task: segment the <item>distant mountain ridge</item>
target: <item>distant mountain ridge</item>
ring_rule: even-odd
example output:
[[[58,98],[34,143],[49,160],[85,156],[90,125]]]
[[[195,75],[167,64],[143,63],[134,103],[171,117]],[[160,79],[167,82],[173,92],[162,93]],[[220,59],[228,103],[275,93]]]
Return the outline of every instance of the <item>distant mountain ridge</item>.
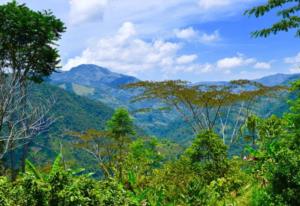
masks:
[[[138,90],[130,90],[122,89],[122,85],[141,81],[134,77],[113,72],[105,68],[96,65],[86,64],[72,68],[70,71],[56,73],[51,76],[49,82],[58,86],[69,92],[95,100],[99,101],[112,108],[123,107],[127,107],[132,113],[140,108],[153,106],[154,102],[142,103],[132,103],[131,100],[137,94]],[[157,135],[161,127],[167,126],[170,120],[177,118],[174,114],[158,113],[135,113],[134,116],[138,126],[146,131],[146,132]]]
[[[300,73],[292,74],[288,74],[278,73],[276,74],[275,74],[267,76],[257,79],[251,80],[257,82],[258,82],[265,85],[265,86],[269,86],[284,85],[288,83],[297,79],[300,79]],[[202,81],[204,82],[199,82],[192,84],[195,85],[199,84],[212,85],[225,85],[229,83],[229,81]]]
[[[181,120],[177,113],[172,112],[142,113],[135,114],[134,111],[144,107],[148,107],[157,106],[160,102],[132,103],[131,99],[137,94],[137,90],[128,90],[122,89],[122,85],[139,81],[141,81],[135,77],[113,72],[106,68],[90,64],[83,65],[80,65],[68,71],[57,73],[51,76],[51,83],[60,87],[69,92],[95,100],[99,101],[112,108],[125,107],[129,109],[134,115],[136,124],[149,134],[161,137],[170,137],[175,139],[182,138],[183,134],[177,134],[179,132],[174,132],[174,135],[169,132],[171,130],[177,130],[177,128],[173,128],[175,122]],[[259,79],[253,80],[269,86],[280,85],[287,85],[289,82],[300,78],[300,74],[276,74],[268,76]],[[280,114],[287,109],[286,99],[285,97],[277,100],[272,107],[266,106],[262,106],[266,111],[270,112],[275,109],[274,114]],[[225,81],[221,81],[219,82],[200,82],[194,84],[216,84],[220,85],[229,84]],[[179,136],[175,138],[175,135]]]
[[[86,86],[93,87],[101,87],[101,85],[105,85],[113,87],[118,87],[125,84],[134,82],[139,81],[138,79],[134,77],[112,72],[106,68],[100,67],[96,65],[88,64],[84,64],[73,68],[69,71],[56,73],[51,76],[51,80],[54,82],[67,83],[73,83]]]
[[[51,76],[51,81],[58,83],[58,82],[63,83],[73,83],[86,86],[94,87],[98,87],[101,85],[105,85],[113,87],[119,87],[125,84],[140,81],[138,78],[131,76],[113,72],[106,68],[92,64],[83,64],[78,66],[77,66],[68,71],[60,72],[56,73]],[[257,79],[252,80],[263,84],[267,86],[273,86],[283,84],[290,80],[299,79],[300,77],[300,73],[292,74],[288,74],[279,73],[267,76]],[[193,84],[215,84],[220,85],[228,83],[228,81],[204,81],[198,82]]]
[[[264,77],[263,77],[259,79],[253,80],[268,86],[274,86],[289,83],[287,82],[293,81],[297,79],[300,79],[300,74],[285,74],[279,73],[277,74],[272,75]]]

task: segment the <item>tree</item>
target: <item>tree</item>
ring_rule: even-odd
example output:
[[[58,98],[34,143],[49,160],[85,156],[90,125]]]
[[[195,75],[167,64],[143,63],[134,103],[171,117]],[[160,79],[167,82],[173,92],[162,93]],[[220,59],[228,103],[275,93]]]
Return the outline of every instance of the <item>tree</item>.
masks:
[[[253,173],[257,180],[260,181],[262,187],[255,189],[252,195],[252,205],[300,205],[299,197],[300,190],[300,144],[299,137],[300,126],[299,122],[300,118],[299,114],[300,108],[300,94],[299,96],[300,80],[293,82],[291,91],[296,94],[296,99],[290,101],[291,106],[289,111],[282,120],[273,116],[266,120],[260,120],[251,126],[257,127],[257,137],[258,149],[249,148],[250,153],[257,159],[253,167]],[[281,31],[288,31],[292,29],[296,29],[296,36],[300,38],[300,18],[298,14],[300,10],[300,4],[299,0],[269,0],[267,4],[250,9],[245,13],[258,17],[262,16],[274,9],[281,9],[277,13],[282,19],[269,28],[254,32],[253,37],[268,37],[271,33],[276,34]]]
[[[136,89],[140,89],[141,92],[133,99],[133,101],[156,100],[160,101],[165,105],[161,108],[155,108],[160,110],[165,109],[174,110],[178,112],[181,116],[191,127],[196,135],[202,130],[213,130],[222,136],[224,142],[229,141],[232,143],[238,133],[239,129],[243,124],[247,117],[251,114],[251,110],[256,100],[260,97],[267,96],[271,97],[277,91],[283,89],[283,87],[271,87],[265,86],[259,83],[246,80],[237,80],[224,85],[192,85],[184,81],[169,81],[155,82],[147,81],[134,83],[126,85],[125,88]],[[236,118],[230,118],[236,114]],[[145,109],[140,110],[145,112]],[[233,119],[231,122],[229,118]]]
[[[294,127],[293,119],[289,119],[289,113],[283,120],[274,116],[267,119],[259,119],[257,123],[257,133],[256,148],[247,148],[253,158],[251,158],[253,163],[252,168],[253,174],[259,186],[258,190],[254,194],[256,205],[299,205],[300,203],[298,196],[300,189],[300,181],[299,177],[300,173],[300,162],[299,138],[296,131],[299,129]]]
[[[186,150],[186,154],[189,158],[191,160],[191,164],[197,167],[201,168],[201,171],[209,184],[213,180],[224,176],[227,171],[228,167],[227,158],[227,146],[223,143],[221,139],[218,135],[211,131],[205,131],[200,133],[199,133],[193,142],[193,144]]]
[[[107,129],[108,131],[116,141],[117,143],[117,148],[115,156],[116,160],[116,166],[118,173],[118,177],[122,182],[123,176],[123,166],[125,159],[127,151],[127,146],[131,141],[131,135],[135,134],[134,128],[133,121],[129,114],[127,110],[123,108],[118,108],[115,112],[112,117],[107,123]]]
[[[291,91],[295,93],[296,93],[296,99],[291,101],[290,102],[290,111],[287,115],[286,113],[286,118],[291,122],[292,122],[293,127],[297,134],[300,135],[300,79],[292,84]]]
[[[83,133],[77,132],[70,132],[69,135],[77,138],[74,142],[74,146],[78,148],[83,150],[92,156],[94,160],[98,163],[103,173],[106,177],[117,176],[121,181],[123,177],[123,169],[125,165],[125,162],[129,148],[129,146],[132,141],[131,136],[135,134],[134,128],[133,121],[129,114],[127,110],[123,108],[118,108],[115,112],[111,118],[111,119],[107,121],[107,126],[106,130],[100,131],[95,130],[91,129]]]
[[[55,42],[61,38],[61,34],[65,31],[64,23],[58,19],[49,11],[37,12],[30,9],[23,4],[19,4],[14,1],[0,6],[0,19],[1,23],[0,28],[0,40],[1,44],[0,51],[0,69],[8,68],[13,75],[18,81],[23,82],[27,79],[30,79],[36,82],[42,82],[44,77],[48,76],[58,68],[59,58],[58,50],[55,48],[56,44]]]
[[[81,133],[82,132],[70,132],[69,135],[70,135],[77,138],[73,143],[75,147],[84,151],[88,153],[97,163],[101,169],[103,175],[104,173],[105,177],[109,177],[113,176],[114,168],[113,161],[114,155],[116,152],[116,142],[107,131],[100,131],[92,129],[90,129],[85,132]]]
[[[299,14],[300,8],[300,4],[299,0],[268,0],[268,2],[262,5],[258,6],[255,7],[246,11],[245,14],[250,16],[254,15],[256,18],[261,17],[274,10],[278,10],[276,15],[280,17],[280,21],[277,22],[271,26],[271,27],[256,31],[252,33],[252,36],[257,37],[267,37],[271,35],[272,34],[276,34],[279,32],[284,31],[286,32],[292,29],[296,29],[296,36],[300,38],[300,18]]]
[[[8,133],[10,138],[1,137],[3,142],[18,142],[23,147],[22,168],[25,169],[25,159],[27,155],[29,147],[32,137],[36,136],[39,132],[32,133],[32,129],[31,124],[35,122],[45,122],[44,113],[40,116],[30,108],[31,103],[29,102],[27,92],[29,82],[34,82],[38,83],[42,82],[44,78],[48,76],[58,68],[59,60],[59,56],[56,43],[61,37],[61,35],[65,30],[64,24],[49,11],[37,12],[30,9],[23,4],[19,4],[15,1],[0,6],[0,80],[1,97],[0,108],[0,131]],[[16,133],[20,135],[20,131],[23,131],[21,136],[16,137]],[[36,118],[32,119],[33,115]],[[34,115],[29,113],[35,113]]]

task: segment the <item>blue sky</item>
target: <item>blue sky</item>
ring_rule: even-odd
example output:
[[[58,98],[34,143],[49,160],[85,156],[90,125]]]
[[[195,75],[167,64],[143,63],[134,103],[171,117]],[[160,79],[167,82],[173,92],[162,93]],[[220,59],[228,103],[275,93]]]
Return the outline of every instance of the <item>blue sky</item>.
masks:
[[[132,75],[144,80],[182,79],[194,82],[200,81],[225,80],[244,78],[253,79],[276,73],[293,73],[300,72],[300,52],[299,39],[295,38],[293,31],[264,39],[254,39],[250,37],[250,32],[267,26],[276,21],[276,17],[273,13],[261,19],[250,18],[242,15],[245,9],[266,2],[265,0],[154,0],[39,0],[20,0],[21,3],[25,3],[31,8],[37,10],[49,9],[66,23],[67,30],[59,44],[62,61],[63,70],[67,70],[79,64],[88,63],[106,67],[116,72]],[[8,1],[0,0],[1,4]]]

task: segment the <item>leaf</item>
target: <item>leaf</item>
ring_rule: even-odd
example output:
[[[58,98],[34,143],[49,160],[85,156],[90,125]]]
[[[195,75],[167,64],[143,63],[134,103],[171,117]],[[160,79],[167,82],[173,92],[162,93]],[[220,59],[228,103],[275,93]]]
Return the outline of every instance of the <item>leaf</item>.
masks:
[[[32,174],[38,179],[42,179],[42,176],[41,175],[35,167],[30,161],[26,159],[25,163],[26,171]]]
[[[131,185],[135,185],[136,183],[136,176],[135,175],[131,170],[128,174],[128,181],[129,181]]]
[[[50,176],[52,176],[58,172],[59,172],[61,168],[60,164],[62,159],[62,154],[60,153],[56,158],[52,166],[51,173],[50,171]]]
[[[255,156],[257,153],[257,151],[250,146],[248,144],[245,148],[245,152],[246,151]]]
[[[78,169],[72,170],[72,175],[77,175],[84,172],[86,170],[84,168],[80,168]]]

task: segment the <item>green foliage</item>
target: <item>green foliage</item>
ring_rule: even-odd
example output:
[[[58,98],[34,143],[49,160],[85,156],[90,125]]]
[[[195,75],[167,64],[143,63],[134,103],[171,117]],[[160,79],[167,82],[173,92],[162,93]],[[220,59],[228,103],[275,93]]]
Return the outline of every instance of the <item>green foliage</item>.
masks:
[[[54,163],[52,172],[46,174],[39,171],[32,165],[27,167],[27,172],[19,177],[14,184],[3,178],[3,187],[0,191],[0,200],[9,205],[118,205],[224,205],[228,204],[239,205],[281,205],[294,204],[297,188],[297,179],[293,175],[299,166],[295,148],[296,135],[292,135],[296,130],[293,118],[282,119],[273,116],[264,120],[251,115],[245,125],[245,134],[251,134],[255,136],[253,145],[249,148],[250,154],[248,159],[244,161],[236,157],[228,159],[227,147],[219,136],[209,129],[199,133],[184,153],[178,145],[152,138],[139,138],[133,141],[133,123],[127,111],[120,109],[124,111],[117,110],[107,125],[107,130],[97,130],[91,129],[84,132],[75,132],[76,139],[72,138],[72,145],[79,149],[80,145],[86,149],[100,148],[102,158],[104,150],[113,147],[111,159],[114,166],[114,175],[97,180],[92,178],[88,175],[79,175],[74,171],[62,168],[60,155]],[[122,149],[122,159],[118,150],[119,145]],[[122,179],[119,174],[118,168],[122,168]],[[276,185],[280,182],[285,182],[285,185]],[[1,191],[7,195],[2,198]],[[249,168],[254,173],[247,173]],[[283,146],[289,148],[283,150]],[[298,114],[295,109],[294,114]],[[83,174],[88,172],[79,172]]]
[[[85,175],[81,176],[74,176],[72,170],[65,170],[58,164],[59,156],[52,167],[57,169],[54,169],[51,174],[43,174],[44,178],[39,178],[30,172],[24,174],[20,177],[14,183],[10,183],[8,179],[1,176],[0,181],[0,204],[6,206],[14,205],[31,206],[61,206],[88,205],[92,206],[101,205],[135,205],[133,201],[130,198],[130,194],[125,190],[121,184],[112,179],[103,181],[97,181]]]
[[[56,158],[53,164],[49,175],[52,176],[59,172],[61,168],[60,166],[62,158],[62,154],[60,153]]]
[[[68,133],[67,141],[59,138],[40,140],[33,143],[37,146],[41,142],[61,152],[53,162],[50,172],[41,172],[31,161],[26,161],[26,169],[13,183],[5,177],[0,177],[0,205],[40,206],[107,205],[115,206],[154,205],[160,206],[169,205],[203,205],[214,206],[242,204],[247,205],[251,199],[247,196],[253,188],[251,201],[252,205],[300,205],[298,198],[300,181],[300,162],[298,121],[299,117],[299,102],[295,101],[285,120],[272,116],[264,121],[252,115],[247,119],[245,127],[248,135],[252,135],[253,143],[248,149],[254,159],[244,161],[237,157],[229,159],[224,139],[214,132],[220,129],[217,125],[217,118],[233,105],[241,106],[243,102],[251,103],[257,96],[263,96],[282,89],[281,87],[268,87],[258,83],[246,80],[232,81],[229,85],[217,86],[202,85],[192,86],[183,81],[147,82],[140,82],[127,86],[131,88],[140,87],[146,90],[136,100],[153,99],[160,99],[166,104],[158,109],[163,110],[172,107],[188,113],[191,124],[197,123],[198,128],[193,131],[200,132],[189,147],[183,152],[180,146],[153,138],[135,138],[134,122],[125,108],[118,108],[104,127],[104,123],[112,111],[100,103],[91,102],[70,94],[58,95],[58,105],[54,113],[65,116],[48,132],[52,135],[60,134],[65,129],[59,123],[63,123],[76,132]],[[57,68],[58,60],[58,52],[52,47],[65,29],[62,22],[54,17],[50,12],[35,12],[23,5],[19,5],[14,1],[0,7],[0,20],[3,20],[0,29],[0,40],[4,38],[0,51],[0,66],[9,67],[25,74],[26,78],[39,82]],[[72,155],[76,166],[81,165],[83,159],[88,165],[87,155],[92,156],[97,164],[101,166],[102,172],[99,179],[91,178],[92,174],[82,169],[72,171],[64,158]],[[43,97],[54,92],[62,94],[60,90],[40,84],[38,90],[34,84],[32,90]],[[38,153],[33,156],[35,161],[42,159]],[[71,144],[81,151],[73,153],[74,147],[68,148]],[[245,168],[257,172],[250,175]],[[300,89],[295,83],[294,89]],[[244,196],[246,200],[240,201]],[[250,161],[256,161],[253,165]]]
[[[300,8],[299,1],[297,0],[268,0],[267,3],[261,5],[253,8],[246,11],[245,14],[250,16],[253,15],[256,17],[261,17],[274,10],[276,10],[277,14],[280,18],[280,21],[277,22],[270,27],[268,28],[253,32],[252,35],[255,37],[267,37],[271,35],[269,34],[276,34],[279,32],[284,31],[286,32],[292,29],[296,29],[296,36],[300,38],[300,18],[298,14],[299,14]]]
[[[133,122],[128,112],[125,108],[121,108],[117,109],[111,118],[107,123],[107,127],[109,132],[114,135],[115,138],[125,137],[130,135],[134,135],[135,133],[134,129]]]
[[[252,205],[300,205],[298,195],[300,192],[300,152],[298,119],[299,97],[291,103],[291,109],[290,113],[286,114],[284,119],[280,119],[273,116],[265,120],[258,120],[257,128],[259,137],[257,141],[258,150],[250,150],[251,154],[256,162],[252,167],[257,181],[260,186],[258,189],[253,192]],[[295,83],[293,88],[297,90],[299,83]]]
[[[35,177],[35,178],[40,179],[42,178],[40,173],[39,172],[32,163],[28,160],[26,160],[26,164],[25,171],[26,171],[33,174]]]
[[[49,11],[39,12],[34,11],[22,4],[19,4],[14,1],[0,6],[0,19],[1,23],[0,28],[0,39],[1,43],[0,52],[0,68],[11,68],[15,72],[25,76],[21,78],[28,78],[37,82],[41,82],[45,76],[49,76],[58,66],[59,58],[58,50],[54,48],[55,43],[60,39],[61,35],[65,30],[64,24]]]
[[[219,177],[223,177],[226,172],[228,167],[227,158],[227,147],[222,141],[220,137],[211,131],[205,131],[197,135],[192,145],[187,149],[186,154],[189,158],[191,160],[191,164],[196,166],[200,168],[201,172],[206,177],[205,179],[209,182]]]
[[[128,171],[128,181],[135,184],[139,184],[142,183],[145,178],[152,175],[154,169],[160,167],[162,163],[163,157],[159,150],[159,144],[158,140],[154,139],[143,139],[141,138],[131,143],[129,147],[129,151],[127,156],[125,162],[126,171]],[[139,162],[139,164],[136,163]]]
[[[34,163],[39,166],[44,166],[51,162],[48,160],[55,158],[56,154],[60,152],[62,144],[64,152],[64,158],[69,162],[73,162],[76,158],[76,163],[89,170],[94,169],[95,161],[79,150],[72,149],[73,141],[66,133],[66,131],[85,131],[91,128],[98,130],[101,130],[105,128],[106,121],[110,118],[113,113],[113,110],[102,103],[87,99],[65,91],[64,90],[45,83],[41,84],[35,84],[30,87],[30,98],[35,100],[36,98],[38,103],[41,100],[48,99],[52,96],[56,103],[52,107],[51,114],[57,118],[56,122],[50,127],[48,131],[36,138],[32,145],[35,149],[31,151],[29,158]]]
[[[300,134],[300,81],[296,81],[292,84],[291,91],[294,92],[296,94],[296,98],[295,100],[291,100],[289,101],[290,105],[290,112],[286,114],[286,118],[290,123],[293,129],[299,136]]]

